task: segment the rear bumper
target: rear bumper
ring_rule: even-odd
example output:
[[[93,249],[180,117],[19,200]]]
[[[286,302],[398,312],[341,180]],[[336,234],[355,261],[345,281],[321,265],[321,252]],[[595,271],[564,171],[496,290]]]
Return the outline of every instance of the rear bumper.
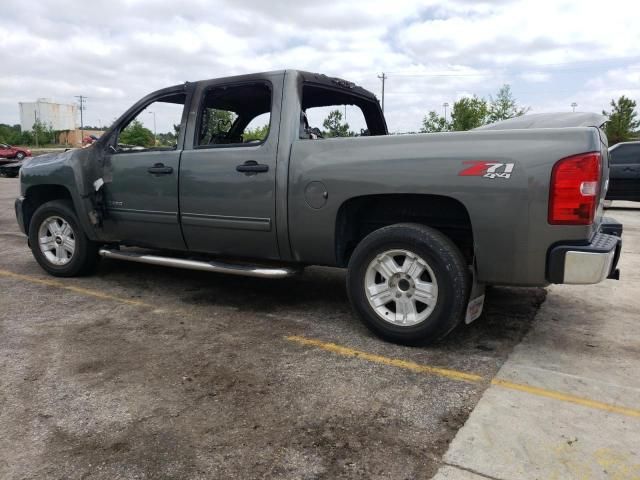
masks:
[[[549,251],[548,258],[547,278],[550,283],[563,284],[593,284],[598,283],[608,278],[619,279],[619,273],[617,266],[620,255],[622,243],[622,225],[609,218],[605,218],[600,230],[588,244],[562,244],[553,246]]]
[[[25,198],[21,196],[15,200],[14,206],[17,222],[21,231],[26,234],[26,229],[24,223],[23,206]]]

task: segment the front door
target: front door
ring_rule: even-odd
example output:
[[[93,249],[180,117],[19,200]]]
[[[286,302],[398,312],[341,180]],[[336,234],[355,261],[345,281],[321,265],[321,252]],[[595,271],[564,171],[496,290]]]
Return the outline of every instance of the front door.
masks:
[[[180,227],[178,211],[178,184],[180,161],[182,150],[178,137],[183,115],[186,93],[165,94],[140,106],[141,110],[121,128],[106,160],[106,165],[110,165],[111,178],[104,187],[107,212],[105,223],[115,238],[126,244],[152,248],[186,250]]]
[[[183,233],[189,250],[231,256],[279,259],[275,217],[276,159],[279,129],[282,75],[266,75],[264,81],[253,80],[247,83],[221,84],[215,81],[199,85],[195,92],[196,120],[188,129],[185,145],[191,145],[182,153],[180,181],[180,208]]]

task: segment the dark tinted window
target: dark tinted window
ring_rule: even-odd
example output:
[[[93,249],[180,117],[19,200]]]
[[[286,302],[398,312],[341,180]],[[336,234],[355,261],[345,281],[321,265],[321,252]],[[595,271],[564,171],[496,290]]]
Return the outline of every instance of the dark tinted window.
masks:
[[[622,145],[610,151],[610,164],[640,164],[640,144],[629,144],[627,145]]]

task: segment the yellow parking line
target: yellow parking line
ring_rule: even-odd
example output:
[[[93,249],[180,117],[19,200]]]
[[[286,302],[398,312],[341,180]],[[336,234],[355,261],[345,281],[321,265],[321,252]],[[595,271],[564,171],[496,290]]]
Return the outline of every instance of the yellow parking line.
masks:
[[[301,345],[314,347],[343,356],[357,358],[371,362],[403,369],[418,373],[438,376],[460,381],[474,383],[479,383],[489,380],[481,375],[455,370],[420,364],[410,361],[378,355],[328,342],[296,335],[291,335],[284,338]],[[493,378],[490,383],[498,387],[522,392],[586,407],[632,417],[640,418],[640,410],[610,404],[586,398],[533,386],[511,382],[503,379]],[[140,301],[110,295],[99,291],[68,285],[60,281],[49,279],[44,279],[0,269],[0,276],[16,279],[28,282],[62,289],[79,294],[136,306],[153,307],[153,305]]]
[[[49,279],[44,279],[27,275],[15,273],[7,270],[0,269],[0,276],[17,279],[28,282],[67,290],[79,294],[107,300],[115,301],[126,304],[131,305],[149,307],[153,307],[153,305],[140,301],[110,295],[99,291],[68,285],[60,281]]]
[[[534,395],[574,404],[596,409],[624,415],[634,417],[640,418],[640,410],[633,409],[605,403],[581,397],[529,385],[516,383],[505,380],[494,378],[490,384],[508,389],[520,391]]]
[[[435,375],[461,381],[476,383],[482,381],[483,377],[479,375],[437,367],[422,365],[414,362],[391,358],[345,347],[332,343],[325,342],[300,336],[285,336],[286,339],[303,345],[316,347],[347,357],[354,357],[376,363],[400,368],[420,373]]]
[[[358,350],[332,343],[296,335],[291,335],[284,338],[301,345],[314,347],[343,356],[357,358],[379,364],[391,366],[419,373],[440,376],[454,380],[475,383],[487,382],[502,388],[519,391],[538,396],[595,409],[632,417],[640,418],[640,410],[609,404],[556,391],[495,378],[490,381],[481,375],[454,370],[420,364],[413,362],[387,357]]]

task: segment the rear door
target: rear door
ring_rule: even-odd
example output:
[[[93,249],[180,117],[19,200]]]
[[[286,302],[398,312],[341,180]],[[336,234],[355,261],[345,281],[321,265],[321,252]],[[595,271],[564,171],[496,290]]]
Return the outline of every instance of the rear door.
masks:
[[[279,255],[275,220],[276,159],[278,143],[283,74],[266,74],[262,77],[253,75],[244,81],[240,78],[230,83],[219,81],[203,82],[196,88],[180,171],[180,205],[182,229],[189,250],[231,256],[278,259]]]
[[[613,146],[610,150],[610,180],[607,198],[617,200],[640,200],[640,142],[634,142],[632,143],[623,143]]]

